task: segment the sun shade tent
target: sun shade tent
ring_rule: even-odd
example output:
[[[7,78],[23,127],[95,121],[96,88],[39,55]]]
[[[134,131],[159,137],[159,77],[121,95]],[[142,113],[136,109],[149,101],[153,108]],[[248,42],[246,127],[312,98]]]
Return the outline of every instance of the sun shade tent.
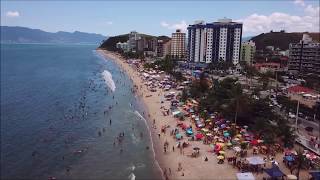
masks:
[[[246,172],[248,173],[238,173],[236,174],[237,178],[237,180],[255,180],[255,179],[252,173]]]
[[[249,164],[253,165],[257,165],[264,164],[265,163],[263,159],[261,157],[257,156],[251,156],[253,157],[249,157],[245,159],[249,162]]]
[[[317,180],[318,179],[320,179],[320,171],[310,171],[309,173],[313,178]]]
[[[273,163],[272,168],[268,169],[265,169],[265,171],[269,176],[273,178],[280,177],[284,176],[285,175],[279,168],[279,167],[274,164]]]

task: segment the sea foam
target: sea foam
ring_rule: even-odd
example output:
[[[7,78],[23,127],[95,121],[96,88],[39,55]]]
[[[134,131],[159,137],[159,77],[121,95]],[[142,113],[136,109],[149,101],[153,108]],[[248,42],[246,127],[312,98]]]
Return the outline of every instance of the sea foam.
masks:
[[[115,84],[112,78],[112,76],[110,72],[106,70],[105,69],[102,73],[102,75],[108,87],[114,92],[116,88]]]

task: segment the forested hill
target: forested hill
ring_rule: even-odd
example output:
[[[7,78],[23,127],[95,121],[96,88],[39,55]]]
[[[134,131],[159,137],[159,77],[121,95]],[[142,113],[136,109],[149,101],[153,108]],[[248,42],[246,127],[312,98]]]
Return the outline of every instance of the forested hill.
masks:
[[[282,50],[286,50],[289,48],[289,44],[292,43],[297,43],[301,40],[304,33],[302,32],[296,33],[276,32],[270,32],[268,33],[263,33],[259,35],[252,38],[250,39],[253,40],[255,42],[257,50],[260,50],[265,49],[266,46],[274,46],[275,49],[278,48]],[[320,33],[306,33],[309,34],[312,38],[312,39],[319,42],[320,38]]]

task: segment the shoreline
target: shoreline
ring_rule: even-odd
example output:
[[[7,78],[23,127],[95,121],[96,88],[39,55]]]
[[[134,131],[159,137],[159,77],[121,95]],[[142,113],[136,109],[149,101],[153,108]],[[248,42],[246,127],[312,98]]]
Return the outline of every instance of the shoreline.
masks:
[[[147,127],[151,143],[153,153],[153,157],[155,161],[155,165],[156,165],[161,174],[161,179],[165,179],[164,175],[163,174],[163,164],[164,164],[161,153],[160,149],[161,147],[160,143],[157,138],[153,128],[152,125],[150,117],[147,116],[147,114],[151,114],[147,104],[141,95],[137,94],[136,93],[136,98],[142,106],[142,108],[146,114],[142,114],[138,111],[139,113],[142,117]],[[111,52],[105,51],[107,50],[97,49],[97,53],[98,53],[104,57],[110,58],[119,68],[125,72],[127,76],[131,79],[133,85],[136,85],[140,83],[135,82],[133,78],[130,76],[130,72],[128,72],[128,69],[123,67],[123,62]],[[132,71],[136,71],[133,68],[129,67]]]

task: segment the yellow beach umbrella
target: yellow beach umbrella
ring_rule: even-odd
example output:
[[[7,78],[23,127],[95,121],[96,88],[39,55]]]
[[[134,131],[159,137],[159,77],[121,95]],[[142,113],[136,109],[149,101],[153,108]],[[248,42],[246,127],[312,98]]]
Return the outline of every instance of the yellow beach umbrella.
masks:
[[[208,132],[209,130],[205,128],[200,129],[204,132]]]
[[[217,155],[217,159],[222,160],[224,159],[224,156],[220,156],[222,155],[218,156]]]
[[[237,138],[234,138],[235,141],[239,141],[241,139]]]

